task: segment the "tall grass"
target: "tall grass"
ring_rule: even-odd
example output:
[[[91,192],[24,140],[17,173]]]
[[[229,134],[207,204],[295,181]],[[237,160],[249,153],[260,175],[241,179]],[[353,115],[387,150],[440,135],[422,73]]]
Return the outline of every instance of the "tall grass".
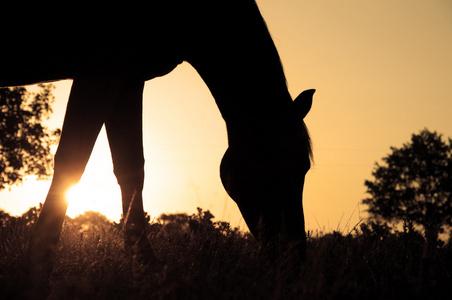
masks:
[[[336,232],[332,234],[309,236],[307,260],[296,276],[286,268],[287,264],[283,259],[272,265],[261,258],[258,246],[251,236],[229,227],[229,223],[213,222],[211,213],[200,210],[196,216],[174,215],[165,216],[148,225],[148,235],[160,264],[145,267],[124,254],[121,225],[105,221],[91,226],[69,219],[65,222],[53,273],[50,280],[51,290],[50,299],[279,299],[437,299],[450,298],[452,290],[452,254],[450,242],[436,247],[432,253],[427,253],[423,236],[412,228],[406,228],[401,232],[394,233],[375,223],[362,224],[360,228],[345,236]],[[32,211],[28,217],[13,218],[1,213],[0,242],[0,299],[18,299],[24,289],[24,254],[35,218]]]

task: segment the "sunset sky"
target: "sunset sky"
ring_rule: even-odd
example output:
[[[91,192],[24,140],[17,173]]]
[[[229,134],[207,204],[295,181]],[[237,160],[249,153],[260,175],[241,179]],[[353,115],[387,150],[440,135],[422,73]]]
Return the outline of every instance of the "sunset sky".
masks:
[[[307,230],[351,230],[365,214],[366,206],[357,205],[366,197],[364,180],[370,179],[374,163],[389,153],[391,146],[399,147],[410,140],[411,135],[427,127],[452,138],[452,2],[448,0],[349,0],[345,1],[257,0],[281,56],[291,94],[294,98],[304,89],[317,88],[312,109],[305,120],[312,136],[315,163],[305,179],[304,204]],[[235,203],[226,195],[219,178],[219,163],[227,146],[225,125],[208,89],[192,67],[184,63],[167,76],[147,82],[144,94],[144,134],[146,166],[146,177],[144,193],[145,209],[153,218],[162,213],[183,212],[194,213],[197,206],[210,211],[219,219],[230,221],[232,226],[245,227]],[[68,214],[73,217],[85,210],[98,210],[112,220],[118,221],[121,213],[120,192],[113,175],[109,151],[104,131],[102,131],[81,183],[73,193]],[[50,182],[36,182],[31,176],[20,186],[0,192],[0,208],[18,216],[44,200]],[[54,113],[47,123],[49,127],[61,127],[72,81],[56,82]]]

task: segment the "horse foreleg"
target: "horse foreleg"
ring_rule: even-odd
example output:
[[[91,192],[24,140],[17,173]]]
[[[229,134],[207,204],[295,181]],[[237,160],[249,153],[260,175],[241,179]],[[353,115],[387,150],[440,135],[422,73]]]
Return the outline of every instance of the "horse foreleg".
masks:
[[[139,257],[140,262],[145,262],[152,263],[155,258],[145,231],[146,223],[144,216],[142,193],[144,178],[144,162],[142,132],[142,95],[144,82],[130,82],[121,93],[106,121],[106,127],[114,168],[114,172],[121,189],[123,210],[125,242],[125,251]]]
[[[37,287],[43,289],[53,266],[53,258],[60,234],[68,204],[65,199],[65,193],[70,186],[77,183],[81,178],[99,132],[104,122],[108,109],[108,98],[114,96],[110,92],[118,83],[106,76],[101,76],[92,72],[90,75],[76,78],[73,83],[63,126],[62,133],[57,152],[55,156],[54,176],[42,210],[30,240],[28,252],[31,283]]]

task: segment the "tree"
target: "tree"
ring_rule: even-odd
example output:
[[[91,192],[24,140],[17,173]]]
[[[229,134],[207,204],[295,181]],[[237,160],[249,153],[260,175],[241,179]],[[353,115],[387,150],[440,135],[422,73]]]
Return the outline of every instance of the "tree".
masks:
[[[77,216],[71,221],[69,222],[82,229],[79,231],[85,231],[91,229],[95,231],[99,231],[103,228],[108,228],[113,227],[113,224],[107,217],[100,213],[95,211],[87,211]]]
[[[29,93],[24,87],[4,88],[0,88],[0,105],[1,109],[0,122],[0,190],[5,188],[22,182],[24,176],[29,175],[37,175],[39,179],[45,178],[50,175],[52,169],[53,159],[51,152],[51,146],[57,143],[60,131],[59,130],[51,131],[43,125],[43,121],[49,118],[52,112],[51,105],[54,99],[52,92],[54,86],[50,84],[45,85],[38,85],[40,89],[38,93]]]
[[[443,231],[445,226],[452,226],[452,139],[444,142],[441,135],[425,129],[418,134],[413,134],[410,142],[399,148],[391,147],[392,153],[383,158],[384,166],[377,163],[373,173],[374,181],[365,181],[367,192],[371,197],[364,199],[363,203],[369,206],[369,212],[376,217],[388,221],[408,221],[423,227],[428,241],[432,243],[437,241],[439,233]]]

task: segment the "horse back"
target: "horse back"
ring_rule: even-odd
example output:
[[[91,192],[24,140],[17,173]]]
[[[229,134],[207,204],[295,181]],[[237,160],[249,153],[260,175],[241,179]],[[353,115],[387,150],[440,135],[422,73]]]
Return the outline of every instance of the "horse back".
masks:
[[[235,15],[246,13],[250,5],[255,5],[253,0],[234,0],[223,2],[202,0],[184,1],[153,1],[149,3],[133,0],[127,2],[111,1],[82,1],[56,6],[29,6],[25,8],[13,4],[4,8],[7,17],[0,20],[0,27],[9,34],[3,37],[0,59],[2,66],[0,70],[0,86],[22,85],[73,78],[79,73],[88,71],[92,68],[122,69],[126,72],[135,73],[140,79],[145,80],[162,75],[187,58],[191,52],[199,52],[200,48],[206,48],[212,39],[239,30],[233,30]]]

